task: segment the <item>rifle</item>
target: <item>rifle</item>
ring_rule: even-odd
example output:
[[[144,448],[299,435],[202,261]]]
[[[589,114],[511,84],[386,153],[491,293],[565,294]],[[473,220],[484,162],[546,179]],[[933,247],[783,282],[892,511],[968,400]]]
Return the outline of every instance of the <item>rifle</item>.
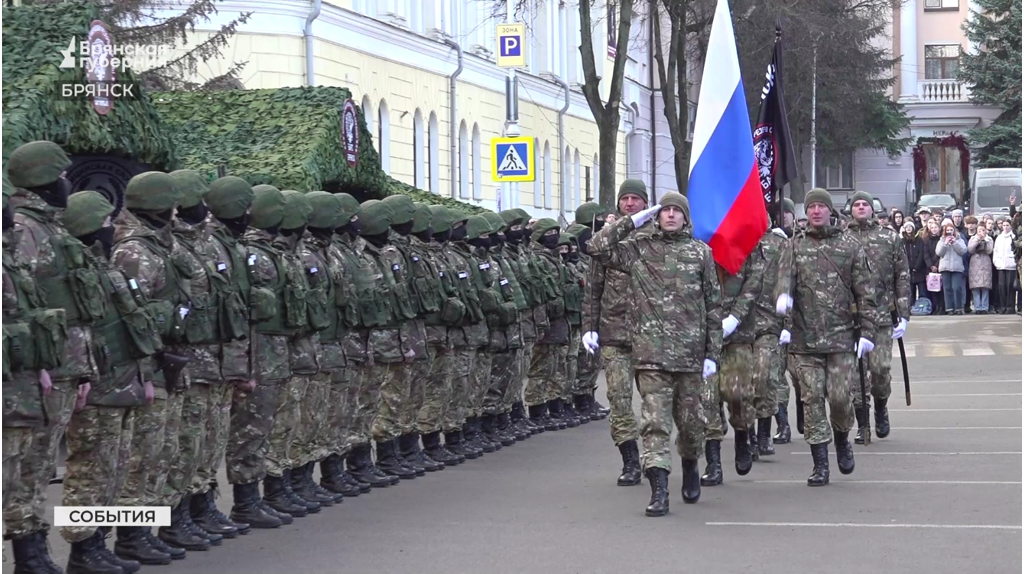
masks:
[[[163,351],[154,356],[164,375],[166,391],[170,393],[182,388],[182,372],[191,360],[187,357]]]
[[[897,340],[901,361],[903,374],[905,393],[906,406],[911,406],[911,392],[909,374],[907,361],[904,342],[902,337]],[[895,328],[898,323],[899,318],[896,311],[892,310],[890,314]]]

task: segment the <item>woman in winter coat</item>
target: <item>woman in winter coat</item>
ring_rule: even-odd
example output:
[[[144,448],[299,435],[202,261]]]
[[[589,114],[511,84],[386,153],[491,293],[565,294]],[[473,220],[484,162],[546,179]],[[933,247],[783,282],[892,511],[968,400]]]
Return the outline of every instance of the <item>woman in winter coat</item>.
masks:
[[[945,308],[947,314],[962,315],[964,306],[965,290],[963,283],[964,266],[963,256],[967,251],[967,245],[951,219],[945,219],[942,223],[942,232],[936,246],[936,254],[939,258],[938,266],[942,279]]]
[[[924,256],[924,242],[915,232],[914,223],[907,222],[902,226],[901,235],[911,277],[911,302],[915,301],[920,297],[927,297],[926,280],[927,272]]]
[[[929,219],[919,234],[919,237],[922,241],[924,248],[925,275],[926,281],[928,273],[939,273],[939,257],[935,251],[939,242],[941,230],[937,222]],[[932,303],[932,315],[945,315],[944,297],[941,290],[937,292],[928,291],[928,295]]]
[[[1014,253],[1014,241],[1015,237],[1011,227],[1011,223],[1008,219],[1004,219],[999,222],[1001,232],[995,239],[992,256],[992,260],[998,274],[999,299],[997,303],[997,313],[1004,314],[1011,314],[1015,312],[1016,300],[1015,294],[1016,264]]]
[[[968,243],[968,251],[971,255],[969,263],[969,286],[971,290],[974,313],[979,314],[987,314],[989,310],[989,296],[992,285],[992,276],[993,272],[992,257],[994,242],[985,232],[976,232],[970,239]]]

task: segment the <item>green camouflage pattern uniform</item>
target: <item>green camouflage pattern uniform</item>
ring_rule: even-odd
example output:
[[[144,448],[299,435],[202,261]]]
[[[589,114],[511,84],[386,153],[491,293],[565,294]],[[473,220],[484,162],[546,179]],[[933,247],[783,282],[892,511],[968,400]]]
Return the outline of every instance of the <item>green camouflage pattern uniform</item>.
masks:
[[[369,359],[359,303],[363,285],[367,284],[367,277],[373,277],[372,268],[362,259],[360,253],[365,242],[360,238],[345,234],[336,234],[328,250],[329,266],[337,293],[336,301],[344,308],[343,319],[339,318],[337,338],[341,341],[345,367],[333,370],[331,376],[331,421],[329,426],[335,437],[330,447],[330,454],[346,455],[358,441],[357,424],[359,390],[361,385],[361,376]],[[359,203],[353,197],[347,209],[354,214],[359,212]]]
[[[713,386],[711,394],[710,412],[706,413],[708,418],[707,439],[721,441],[723,437],[723,423],[719,407],[720,402],[728,403],[730,411],[729,422],[734,429],[746,430],[753,426],[756,419],[754,405],[755,387],[752,366],[754,362],[754,344],[756,337],[756,319],[753,312],[757,298],[761,293],[765,261],[764,255],[758,247],[747,257],[737,275],[730,275],[720,268],[722,296],[721,305],[723,318],[731,315],[740,321],[740,325],[724,342],[717,377],[717,392]]]
[[[551,219],[541,219],[534,226],[531,248],[539,264],[539,270],[544,286],[547,300],[546,311],[549,327],[536,342],[528,374],[528,380],[525,396],[526,406],[535,406],[559,398],[561,389],[559,385],[560,377],[564,377],[564,364],[569,342],[569,323],[565,315],[564,268],[556,249],[549,249],[540,244],[540,239],[546,231],[558,229],[558,223]]]
[[[832,442],[832,431],[847,432],[854,426],[853,398],[856,374],[855,348],[858,335],[874,342],[877,319],[875,289],[865,250],[853,236],[844,232],[837,226],[828,225],[820,229],[810,228],[788,242],[780,260],[777,295],[791,293],[794,301],[791,312],[792,334],[788,360],[796,376],[804,406],[805,441],[812,445]],[[826,416],[826,399],[829,405],[830,417]]]
[[[514,371],[511,382],[503,400],[503,411],[511,410],[512,405],[523,401],[526,378],[532,359],[533,350],[540,331],[547,330],[546,295],[537,267],[537,263],[531,251],[524,242],[529,233],[525,226],[530,217],[522,209],[503,210],[500,214],[508,228],[519,225],[523,228],[518,232],[523,235],[515,240],[507,239],[503,249],[505,261],[516,278],[526,307],[520,308],[519,319],[519,328],[524,346],[518,355],[518,365],[514,366]]]
[[[563,288],[566,312],[566,317],[570,326],[570,336],[565,363],[565,372],[562,391],[559,397],[571,403],[573,396],[577,394],[578,368],[578,359],[581,347],[583,298],[585,286],[585,277],[579,267],[578,262],[564,261],[565,276]],[[567,233],[561,233],[560,238],[560,245],[564,244],[569,246],[570,252],[578,254],[575,242],[575,238]]]
[[[100,274],[104,314],[93,326],[94,353],[99,371],[99,379],[90,390],[85,408],[73,416],[67,430],[67,455],[62,506],[110,506],[116,503],[127,478],[133,436],[136,408],[145,404],[145,391],[142,380],[143,360],[162,349],[162,342],[155,328],[155,320],[146,307],[147,302],[142,294],[121,271],[110,264],[100,245],[94,244],[88,253]],[[99,230],[115,208],[97,192],[86,191],[71,195],[65,215],[68,231],[79,238]],[[62,537],[70,543],[85,541],[95,533],[96,527],[80,526],[61,528]]]
[[[481,417],[485,412],[485,404],[492,384],[493,368],[495,357],[508,351],[508,329],[518,321],[515,304],[511,299],[511,294],[506,297],[508,279],[503,277],[500,265],[487,248],[472,247],[471,253],[478,271],[475,275],[477,280],[476,291],[486,318],[488,337],[488,343],[479,349],[475,357],[470,377],[470,393],[467,417]],[[472,216],[467,222],[470,238],[489,233],[493,236],[493,225],[482,216]],[[506,357],[509,361],[503,361],[504,370],[510,367],[510,358]],[[496,407],[499,401],[495,401],[492,393],[492,401]],[[482,230],[478,233],[474,233],[478,229]],[[507,285],[500,284],[504,280]]]
[[[274,244],[275,236],[265,230],[280,225],[283,218],[284,197],[278,188],[260,185],[253,188],[254,195],[251,228],[241,237],[240,246],[244,252],[250,316],[250,362],[252,376],[256,383],[252,391],[236,388],[233,393],[226,462],[228,480],[232,484],[245,484],[264,479],[267,473],[267,455],[276,414],[280,408],[286,383],[290,376],[288,339],[297,331],[285,323],[282,311],[286,278],[286,268],[283,256]]]
[[[753,312],[754,316],[756,339],[754,345],[754,386],[755,392],[754,407],[757,418],[771,417],[776,413],[779,403],[789,404],[788,386],[783,375],[786,349],[779,345],[779,337],[784,325],[783,319],[775,313],[775,296],[778,279],[779,261],[787,240],[768,230],[759,242],[758,249],[764,257],[764,267],[761,291],[757,298]]]
[[[513,403],[517,400],[512,393],[513,380],[521,379],[523,341],[521,319],[529,310],[521,285],[515,273],[511,257],[503,241],[498,244],[494,244],[489,251],[492,266],[489,270],[501,294],[501,304],[511,321],[503,327],[505,349],[495,351],[492,355],[490,381],[484,397],[483,410],[485,414],[496,416],[509,413]],[[504,230],[506,223],[500,215],[493,213],[483,215],[492,226],[492,242],[498,233]]]
[[[599,353],[590,354],[580,343],[576,359],[576,378],[573,391],[573,395],[593,395],[597,387],[597,381],[601,366]],[[589,323],[586,314],[588,307],[586,303],[587,284],[590,277],[593,261],[591,257],[581,251],[578,260],[574,265],[576,274],[582,282],[581,323],[578,330],[581,338],[583,333],[583,327]],[[580,241],[581,236],[588,243],[592,235],[589,228],[577,223],[569,227],[567,231]]]
[[[878,322],[874,328],[879,343],[867,357],[866,366],[870,395],[877,399],[887,400],[891,393],[892,332],[894,327],[891,317],[892,310],[901,318],[910,319],[910,270],[900,235],[892,229],[881,227],[873,216],[864,222],[852,221],[846,232],[859,241],[865,249],[870,270],[875,280],[875,296],[878,307]],[[854,395],[854,408],[861,408],[862,399],[858,390]]]
[[[702,452],[706,421],[701,399],[704,385],[702,374],[704,359],[719,362],[722,342],[722,318],[720,286],[710,248],[702,242],[693,238],[688,205],[679,194],[666,194],[661,205],[678,205],[683,209],[687,223],[681,230],[669,233],[658,230],[629,238],[634,228],[631,218],[625,217],[599,231],[591,241],[591,253],[603,266],[620,271],[629,277],[636,307],[632,338],[632,350],[636,366],[641,397],[642,469],[656,467],[671,471],[670,442],[673,420],[678,431],[676,450],[683,460],[698,460]]]

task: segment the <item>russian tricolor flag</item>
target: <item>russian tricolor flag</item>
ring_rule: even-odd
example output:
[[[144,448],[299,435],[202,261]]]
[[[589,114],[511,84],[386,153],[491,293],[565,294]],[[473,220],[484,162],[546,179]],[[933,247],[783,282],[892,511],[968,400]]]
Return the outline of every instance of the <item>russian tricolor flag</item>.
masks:
[[[731,274],[737,273],[748,255],[752,252],[769,226],[755,163],[753,142],[728,4],[728,0],[718,0],[702,75],[689,168],[688,196],[694,228],[694,236],[710,244],[716,262]]]

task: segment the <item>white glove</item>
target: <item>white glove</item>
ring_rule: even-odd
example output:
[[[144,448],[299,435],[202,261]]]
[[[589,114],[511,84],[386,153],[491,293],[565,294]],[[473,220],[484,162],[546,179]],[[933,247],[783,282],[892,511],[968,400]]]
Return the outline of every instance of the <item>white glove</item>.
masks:
[[[599,348],[599,336],[597,332],[589,331],[582,336],[582,342],[588,353],[594,355]]]
[[[639,228],[652,219],[662,207],[659,203],[654,206],[643,210],[631,216],[635,228]]]
[[[787,294],[781,294],[777,300],[776,307],[776,311],[778,315],[784,315],[792,308],[793,304],[793,300],[791,296]]]
[[[729,315],[724,319],[722,324],[723,332],[723,338],[727,338],[737,329],[741,322],[732,315]]]
[[[703,378],[707,379],[717,373],[717,364],[713,361],[709,359],[705,359],[703,367]]]
[[[788,239],[788,236],[784,230],[780,228],[772,228],[772,233],[785,239]]]
[[[866,354],[871,352],[875,346],[873,342],[865,338],[861,337],[858,342],[856,347],[857,357],[859,359],[863,358]]]
[[[785,329],[781,331],[779,338],[779,342],[780,346],[788,345],[791,341],[791,332]]]
[[[904,335],[908,326],[908,320],[904,318],[900,318],[896,327],[894,327],[892,339],[901,339]]]

